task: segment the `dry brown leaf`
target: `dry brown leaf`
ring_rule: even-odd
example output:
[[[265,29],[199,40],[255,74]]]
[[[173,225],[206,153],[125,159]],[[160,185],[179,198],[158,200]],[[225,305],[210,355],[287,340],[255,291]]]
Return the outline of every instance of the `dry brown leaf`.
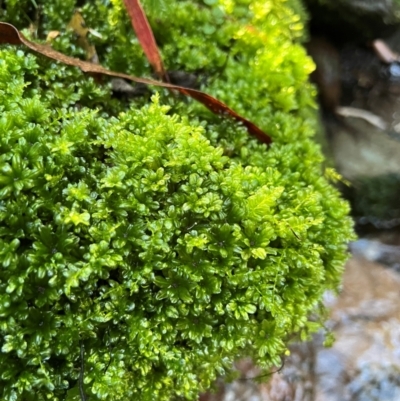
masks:
[[[27,39],[11,24],[0,22],[0,43],[16,45],[25,45],[30,49],[47,57],[71,66],[79,67],[83,72],[121,78],[136,82],[160,87],[164,87],[171,90],[175,90],[198,101],[204,105],[215,114],[225,116],[229,116],[240,122],[247,128],[249,133],[253,135],[262,142],[268,144],[272,142],[271,138],[256,125],[237,113],[222,102],[208,94],[194,89],[179,86],[144,78],[140,78],[126,74],[110,71],[100,65],[95,64],[68,56],[55,50],[48,46],[32,42]]]
[[[52,30],[54,31],[49,31],[49,33],[47,35],[46,39],[46,43],[50,43],[60,35],[60,31]]]
[[[76,9],[67,27],[73,31],[77,38],[77,42],[78,46],[82,48],[85,51],[86,59],[91,62],[98,64],[99,62],[95,46],[90,43],[87,36],[90,31],[90,29],[86,27],[86,25],[82,15],[78,9]]]

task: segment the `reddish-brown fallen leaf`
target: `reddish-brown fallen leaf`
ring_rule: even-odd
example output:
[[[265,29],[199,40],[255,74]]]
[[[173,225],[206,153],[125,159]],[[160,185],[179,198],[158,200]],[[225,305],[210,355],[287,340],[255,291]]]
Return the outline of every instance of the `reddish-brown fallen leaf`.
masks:
[[[253,135],[262,142],[268,144],[272,142],[271,138],[256,125],[243,117],[230,108],[222,102],[212,96],[198,90],[192,89],[144,78],[140,78],[126,74],[110,71],[100,65],[84,61],[68,56],[53,49],[49,46],[32,42],[27,39],[11,24],[0,22],[0,44],[25,45],[30,49],[47,57],[71,66],[79,67],[83,72],[95,74],[101,74],[113,77],[117,77],[144,84],[167,88],[171,90],[175,90],[198,101],[204,105],[215,114],[230,116],[239,121],[247,128],[249,133]]]
[[[149,62],[160,79],[166,82],[169,82],[168,77],[165,71],[160,53],[159,52],[154,36],[153,32],[148,21],[147,17],[139,0],[124,0],[125,6],[127,10],[134,30],[145,54]]]

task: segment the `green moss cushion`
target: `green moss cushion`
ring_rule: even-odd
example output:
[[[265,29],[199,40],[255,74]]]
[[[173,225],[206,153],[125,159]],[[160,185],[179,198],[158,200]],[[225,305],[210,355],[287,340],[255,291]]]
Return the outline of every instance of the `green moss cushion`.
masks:
[[[130,101],[113,98],[107,81],[97,82],[76,70],[28,53],[25,48],[0,47],[0,399],[10,401],[81,400],[83,390],[90,400],[145,400],[196,399],[199,391],[206,389],[218,375],[229,373],[236,357],[251,355],[263,369],[279,362],[292,335],[303,336],[322,325],[321,297],[326,289],[337,289],[346,255],[346,242],[353,236],[347,205],[325,177],[320,149],[312,140],[315,125],[313,91],[307,79],[313,65],[298,42],[304,32],[297,3],[281,1],[195,0],[185,1],[144,2],[168,69],[195,73],[204,90],[216,96],[271,135],[274,142],[269,148],[253,139],[243,127],[230,120],[213,115],[198,104],[162,91]],[[103,37],[94,38],[101,63],[110,68],[139,75],[152,75],[119,0],[85,2],[81,10],[88,26],[98,31]],[[7,1],[3,4],[2,19],[14,23],[28,35],[35,33],[29,22],[39,12],[37,34],[43,39],[52,28],[62,32],[52,45],[68,54],[84,56],[66,27],[76,1],[45,1],[38,12],[33,1]]]

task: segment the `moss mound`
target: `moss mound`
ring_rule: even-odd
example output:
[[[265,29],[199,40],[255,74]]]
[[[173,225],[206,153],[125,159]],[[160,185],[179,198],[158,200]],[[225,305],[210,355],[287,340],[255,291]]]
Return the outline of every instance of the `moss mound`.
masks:
[[[337,289],[346,255],[346,243],[353,234],[346,204],[324,176],[320,149],[312,140],[315,125],[313,91],[307,80],[313,66],[298,43],[303,34],[299,3],[282,1],[216,0],[165,2],[144,1],[168,69],[195,74],[203,88],[267,131],[275,141],[270,148],[255,141],[239,124],[213,115],[201,105],[158,91],[150,103],[147,95],[129,101],[113,98],[108,82],[98,83],[76,70],[4,45],[0,50],[0,396],[6,401],[81,400],[83,390],[91,400],[149,400],[194,399],[219,375],[229,373],[234,359],[242,355],[252,356],[262,368],[278,364],[289,340],[321,327],[324,314],[320,301],[325,289]],[[138,75],[151,75],[120,1],[79,2],[87,25],[102,34],[93,38],[102,65]],[[52,46],[69,54],[83,56],[71,33],[64,29],[77,4],[73,1],[4,1],[1,19],[15,24],[28,35],[45,38],[50,29],[62,31]],[[29,27],[29,18],[39,25]]]

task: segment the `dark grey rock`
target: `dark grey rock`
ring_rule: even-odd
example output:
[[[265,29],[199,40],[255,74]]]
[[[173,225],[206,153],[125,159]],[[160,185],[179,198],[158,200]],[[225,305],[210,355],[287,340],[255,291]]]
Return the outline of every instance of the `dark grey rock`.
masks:
[[[322,31],[329,34],[330,38],[342,41],[348,40],[365,41],[386,36],[390,34],[400,22],[400,3],[396,0],[305,0],[312,17],[312,29],[318,31]]]

